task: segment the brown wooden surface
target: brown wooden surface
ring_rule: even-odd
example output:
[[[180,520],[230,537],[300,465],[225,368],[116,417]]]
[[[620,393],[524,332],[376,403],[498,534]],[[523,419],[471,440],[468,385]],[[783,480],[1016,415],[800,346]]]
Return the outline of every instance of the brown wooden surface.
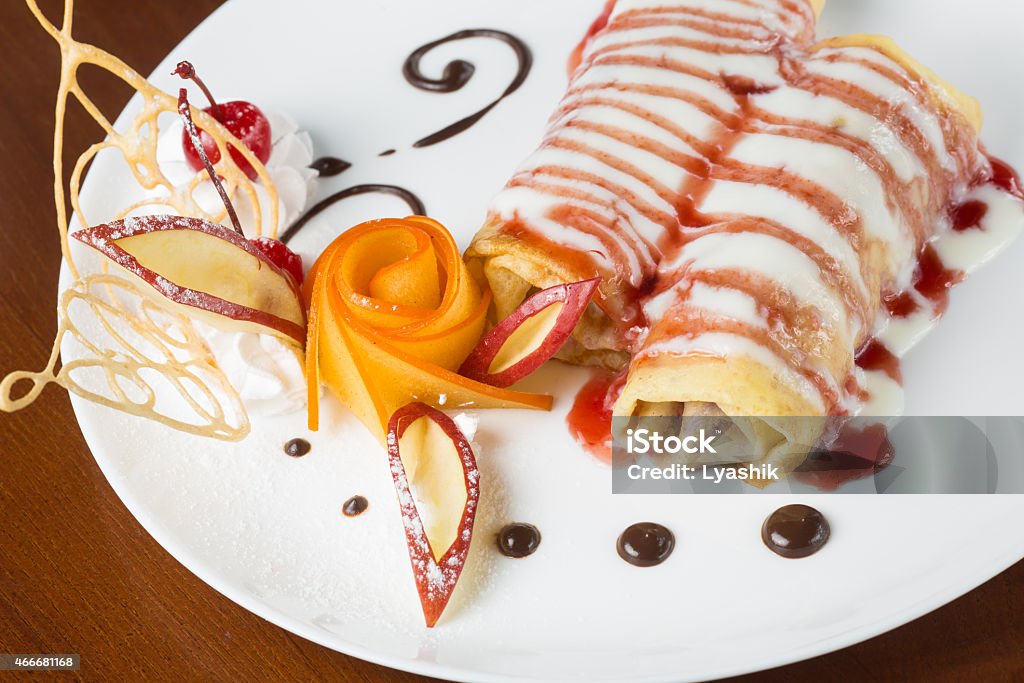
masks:
[[[428,680],[352,659],[297,637],[243,610],[191,575],[150,538],[119,501],[96,466],[80,434],[66,396],[52,388],[34,406],[14,416],[0,414],[0,653],[81,653],[83,678],[110,680],[166,679],[181,676],[191,679],[239,680],[328,678],[356,682]],[[0,7],[0,269],[0,373],[43,366],[53,331],[59,248],[54,226],[50,169],[53,104],[59,65],[57,49],[19,1],[3,0]],[[836,653],[737,681],[822,680],[1024,680],[1024,562],[951,604],[896,631]],[[80,0],[75,23],[77,37],[113,51],[144,74],[217,5],[220,0],[138,0],[132,3]],[[130,94],[107,80],[86,80],[94,100],[108,113],[118,112]],[[75,115],[67,128],[67,149],[80,150],[98,136],[97,128]],[[1019,521],[1007,520],[1007,533],[1020,533]],[[43,6],[58,13],[57,2],[42,0]]]

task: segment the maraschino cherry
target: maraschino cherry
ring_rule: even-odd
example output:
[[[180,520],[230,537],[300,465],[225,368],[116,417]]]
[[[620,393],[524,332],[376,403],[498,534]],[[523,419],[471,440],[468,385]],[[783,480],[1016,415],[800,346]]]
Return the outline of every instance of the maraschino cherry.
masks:
[[[200,164],[200,169],[205,168],[224,205],[234,230],[243,237],[245,236],[236,212],[219,177],[214,168],[206,147],[200,140],[201,131],[197,129],[193,121],[186,88],[181,88],[179,92],[178,111],[184,126],[184,136],[189,145],[195,152]],[[302,284],[304,274],[301,257],[290,249],[281,241],[267,237],[258,237],[248,241],[258,249],[275,265],[291,276],[297,285]]]
[[[268,237],[263,236],[249,240],[255,246],[273,263],[291,275],[298,285],[302,284],[304,277],[303,266],[301,256],[294,252],[282,241]]]
[[[212,116],[248,147],[263,165],[269,159],[272,147],[270,122],[257,106],[249,102],[240,100],[217,103],[203,81],[198,77],[192,64],[187,61],[180,61],[172,74],[192,81],[202,90],[211,105],[203,110]],[[193,170],[200,171],[205,168],[187,131],[183,131],[182,142],[185,158]],[[215,165],[220,159],[220,151],[214,139],[206,131],[199,130],[202,145],[207,155]],[[230,151],[233,161],[250,179],[254,180],[258,177],[256,171],[237,149],[232,147]]]

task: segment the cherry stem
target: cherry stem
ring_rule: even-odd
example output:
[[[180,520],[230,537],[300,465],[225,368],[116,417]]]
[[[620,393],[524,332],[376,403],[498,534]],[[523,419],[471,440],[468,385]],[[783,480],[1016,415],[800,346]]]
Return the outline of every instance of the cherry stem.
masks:
[[[236,212],[231,202],[220,178],[206,153],[198,132],[193,121],[188,100],[187,91],[184,87],[179,90],[178,110],[191,141],[206,169],[212,182],[224,204],[234,228],[240,236],[245,237]]]
[[[202,91],[210,103],[213,116],[219,121],[223,121],[220,107],[203,81],[199,78],[193,65],[188,61],[181,61],[177,65],[172,74],[187,80],[192,80]]]

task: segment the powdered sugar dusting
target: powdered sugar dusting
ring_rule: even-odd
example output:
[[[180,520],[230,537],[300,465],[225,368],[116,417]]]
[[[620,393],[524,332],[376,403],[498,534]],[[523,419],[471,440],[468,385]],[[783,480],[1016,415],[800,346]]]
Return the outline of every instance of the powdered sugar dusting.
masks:
[[[401,512],[414,578],[420,595],[427,626],[433,626],[447,605],[464,566],[469,549],[479,496],[479,473],[472,448],[453,420],[443,413],[424,404],[414,402],[395,412],[390,421],[387,436],[387,444],[390,468]],[[417,502],[413,495],[402,459],[399,441],[406,428],[419,419],[430,419],[437,423],[451,439],[462,462],[466,500],[455,541],[435,561],[435,554],[425,529]],[[419,458],[441,457],[435,453],[418,453]]]

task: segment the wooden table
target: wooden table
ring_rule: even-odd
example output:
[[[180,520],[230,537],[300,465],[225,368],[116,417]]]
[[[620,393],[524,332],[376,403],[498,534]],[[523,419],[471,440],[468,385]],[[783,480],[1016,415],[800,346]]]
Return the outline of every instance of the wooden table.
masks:
[[[16,415],[0,415],[0,653],[81,653],[81,677],[124,680],[180,677],[241,680],[326,677],[363,682],[428,680],[349,658],[295,636],[238,607],[189,573],[149,537],[111,490],[89,453],[64,393],[50,388],[36,405]],[[0,124],[0,373],[44,365],[54,328],[59,249],[54,223],[50,167],[54,95],[58,80],[58,50],[19,1],[5,0],[0,7],[0,62],[3,66],[3,103]],[[1019,563],[983,586],[930,615],[878,638],[827,656],[740,679],[744,681],[841,680],[1024,679],[1024,563]],[[75,19],[76,37],[113,51],[144,74],[152,70],[164,54],[219,4],[219,0],[137,0],[131,4],[80,0]],[[86,76],[86,87],[103,111],[117,113],[131,94],[115,81]],[[67,128],[66,149],[81,150],[100,133],[76,111]],[[40,2],[55,17],[60,14],[57,0]],[[1017,525],[1008,520],[1007,533],[1021,533]]]

